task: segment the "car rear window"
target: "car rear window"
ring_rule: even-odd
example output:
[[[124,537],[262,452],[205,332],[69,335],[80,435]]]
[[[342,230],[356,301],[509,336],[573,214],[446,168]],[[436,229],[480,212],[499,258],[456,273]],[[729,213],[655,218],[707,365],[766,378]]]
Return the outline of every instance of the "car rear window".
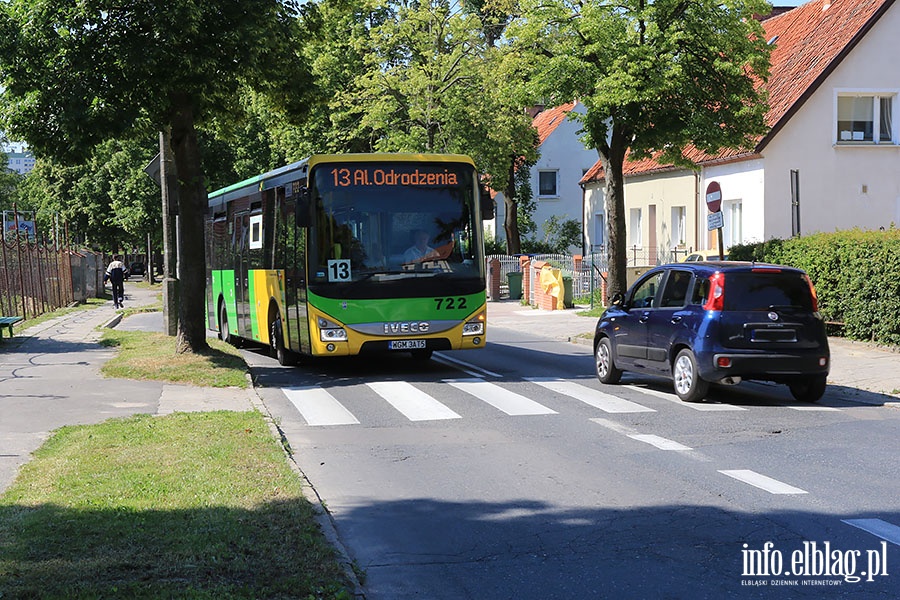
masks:
[[[724,306],[725,310],[744,311],[768,310],[774,307],[789,308],[811,311],[813,305],[809,285],[800,272],[758,272],[726,273]]]

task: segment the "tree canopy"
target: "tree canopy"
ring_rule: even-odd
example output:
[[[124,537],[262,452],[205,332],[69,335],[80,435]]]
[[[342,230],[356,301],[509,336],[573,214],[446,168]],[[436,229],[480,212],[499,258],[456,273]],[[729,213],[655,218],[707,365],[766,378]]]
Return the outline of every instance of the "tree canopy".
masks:
[[[51,204],[111,244],[159,221],[140,170],[154,153],[158,131],[170,133],[178,179],[177,196],[182,232],[179,350],[205,349],[205,253],[203,231],[206,192],[316,152],[390,151],[463,153],[471,155],[493,189],[504,192],[508,251],[521,251],[517,216],[528,208],[530,195],[521,178],[537,158],[537,135],[524,108],[534,103],[561,103],[577,99],[588,109],[581,119],[586,145],[596,149],[604,168],[611,257],[610,291],[624,291],[625,237],[623,167],[626,157],[654,156],[661,161],[688,164],[685,148],[709,151],[745,145],[764,130],[765,98],[758,83],[767,77],[768,49],[755,15],[769,11],[765,0],[635,0],[578,2],[574,0],[424,0],[322,0],[300,4],[294,0],[8,0],[0,5],[0,83],[3,87],[0,123],[13,138],[26,140],[39,160],[38,172],[22,193],[36,203],[42,188],[51,190]],[[556,224],[557,235],[571,237],[564,224]],[[63,206],[64,197],[80,206]]]
[[[765,94],[756,84],[768,76],[769,50],[756,15],[768,13],[770,6],[762,0],[625,0],[590,2],[563,0],[521,0],[507,8],[518,13],[506,32],[514,48],[529,56],[534,69],[529,83],[536,97],[580,100],[588,110],[581,118],[586,146],[597,149],[604,170],[610,246],[610,293],[625,291],[625,232],[623,166],[627,155],[634,158],[654,156],[661,161],[689,166],[684,150],[690,145],[713,152],[726,147],[751,147],[753,138],[765,131]]]
[[[178,207],[182,232],[181,272],[177,346],[180,351],[205,350],[205,253],[203,232],[206,192],[196,125],[239,112],[241,92],[249,86],[270,97],[288,115],[302,114],[309,72],[297,49],[301,47],[295,3],[281,0],[221,0],[214,2],[185,0],[11,0],[0,7],[0,73],[5,91],[1,117],[10,137],[27,140],[37,156],[82,163],[96,145],[106,140],[125,137],[130,132],[170,131],[178,184]]]

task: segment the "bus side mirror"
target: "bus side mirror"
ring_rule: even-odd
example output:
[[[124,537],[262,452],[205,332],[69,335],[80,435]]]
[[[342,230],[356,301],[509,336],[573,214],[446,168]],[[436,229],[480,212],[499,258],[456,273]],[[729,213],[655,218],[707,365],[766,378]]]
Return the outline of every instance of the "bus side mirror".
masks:
[[[481,216],[482,220],[490,220],[495,218],[495,209],[496,205],[494,199],[491,195],[490,190],[487,186],[480,186],[480,198]]]
[[[297,227],[309,227],[311,224],[310,208],[311,202],[311,196],[308,188],[302,187],[297,197],[297,201],[295,213]]]

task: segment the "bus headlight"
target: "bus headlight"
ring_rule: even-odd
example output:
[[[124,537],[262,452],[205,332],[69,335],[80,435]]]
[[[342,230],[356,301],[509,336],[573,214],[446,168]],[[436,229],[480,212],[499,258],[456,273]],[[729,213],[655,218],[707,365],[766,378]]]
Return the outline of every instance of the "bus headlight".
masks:
[[[476,316],[476,317],[465,323],[462,332],[464,336],[483,335],[485,327],[485,316],[483,312]]]
[[[317,321],[320,332],[320,341],[325,342],[347,341],[347,333],[345,329],[339,325],[325,318],[319,317]]]

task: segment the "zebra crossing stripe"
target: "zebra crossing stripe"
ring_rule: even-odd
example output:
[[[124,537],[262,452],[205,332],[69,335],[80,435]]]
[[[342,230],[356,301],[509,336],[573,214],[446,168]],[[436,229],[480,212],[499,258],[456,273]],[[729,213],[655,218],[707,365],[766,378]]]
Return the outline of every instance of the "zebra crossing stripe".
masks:
[[[444,380],[448,384],[477,398],[512,416],[557,414],[557,412],[526,397],[489,382],[475,378],[468,379]]]
[[[355,416],[351,413],[328,392],[318,387],[307,386],[303,387],[282,388],[283,393],[297,409],[310,426],[346,425],[359,424]]]
[[[891,543],[900,546],[900,527],[879,519],[852,519],[842,520],[842,522],[865,531]]]
[[[549,378],[526,378],[526,380],[537,384],[558,393],[571,397],[608,413],[623,413],[656,412],[655,410],[621,398],[573,382]]]
[[[462,417],[429,395],[419,390],[409,383],[401,381],[388,381],[384,382],[370,382],[365,384],[411,421],[422,421],[452,419],[457,419]]]
[[[807,494],[808,492],[803,490],[750,470],[719,470],[720,473],[774,494]]]
[[[625,385],[624,387],[637,391],[641,393],[657,397],[672,402],[681,406],[690,408],[699,411],[743,411],[748,409],[739,406],[710,402],[683,402],[674,392],[668,393],[645,387],[636,385]]]
[[[651,434],[628,434],[629,438],[649,444],[659,449],[669,451],[688,451],[693,449],[672,440]]]

